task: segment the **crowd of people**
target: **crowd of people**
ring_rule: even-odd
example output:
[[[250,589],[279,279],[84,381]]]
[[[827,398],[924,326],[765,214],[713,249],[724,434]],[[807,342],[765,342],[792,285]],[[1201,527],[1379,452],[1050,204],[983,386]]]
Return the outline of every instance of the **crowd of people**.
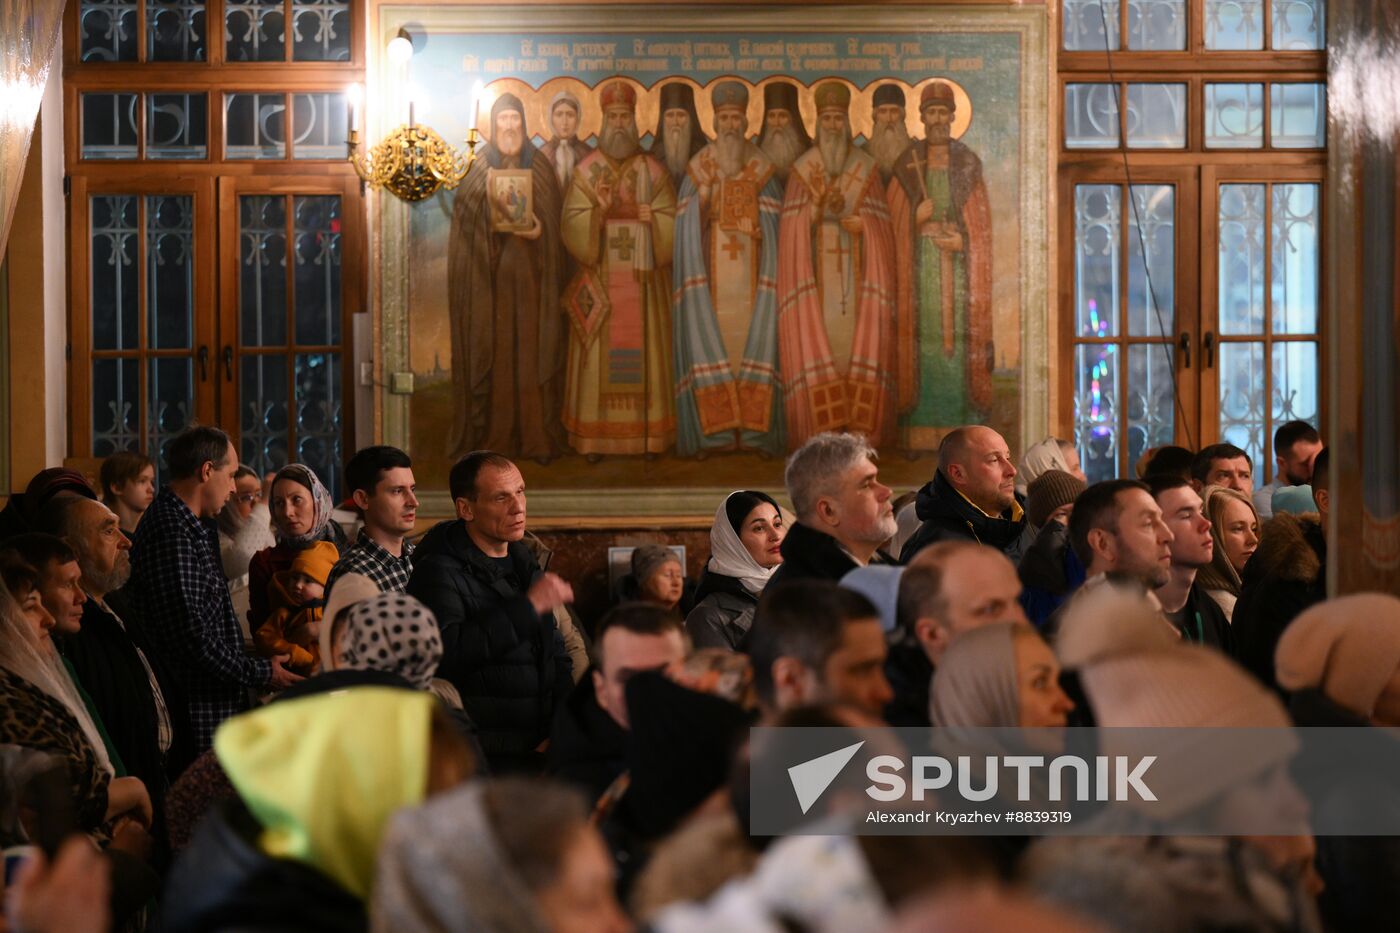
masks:
[[[570,582],[548,569],[551,554],[527,528],[526,485],[516,465],[496,452],[470,452],[450,469],[454,515],[414,541],[419,505],[411,457],[387,445],[358,450],[344,466],[344,503],[300,463],[259,477],[219,428],[193,427],[167,445],[160,489],[150,460],[123,452],[103,463],[98,491],[74,470],[46,469],[0,515],[0,839],[15,864],[3,900],[10,929],[522,931],[879,929],[1336,930],[1383,928],[1400,911],[1400,852],[1389,838],[1312,838],[1303,813],[1294,836],[1190,839],[1167,834],[1070,838],[865,836],[851,830],[773,839],[751,833],[750,726],[1152,727],[1400,726],[1400,599],[1373,594],[1326,600],[1329,456],[1311,425],[1284,424],[1274,438],[1277,483],[1256,490],[1251,457],[1231,444],[1149,450],[1135,478],[1087,483],[1073,444],[1050,437],[1016,457],[995,429],[968,425],[944,437],[930,482],[900,500],[880,481],[878,454],[861,435],[818,433],[786,461],[787,511],[770,491],[738,489],[717,503],[704,575],[692,583],[670,548],[638,547],[618,602],[597,620],[577,616]],[[1231,799],[1271,774],[1281,759],[1261,755],[1256,774],[1193,774],[1202,807]]]

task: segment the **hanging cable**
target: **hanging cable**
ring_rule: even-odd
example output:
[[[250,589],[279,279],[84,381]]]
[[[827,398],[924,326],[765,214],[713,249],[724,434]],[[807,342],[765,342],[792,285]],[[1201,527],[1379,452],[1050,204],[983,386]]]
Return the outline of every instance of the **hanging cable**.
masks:
[[[1124,135],[1120,142],[1120,152],[1130,205],[1139,243],[1143,271],[1150,301],[1161,335],[1170,338],[1174,336],[1167,331],[1151,274],[1146,241],[1136,197],[1133,192],[1134,186],[1128,157],[1125,119],[1120,119],[1120,130]],[[1125,102],[1122,87],[1117,79],[1113,63],[1113,53],[1109,39],[1108,22],[1105,6],[1107,0],[1098,0],[1097,4],[1103,26],[1104,46],[1108,73],[1117,113],[1125,114]],[[1190,423],[1181,398],[1175,360],[1169,368],[1174,408],[1180,415],[1179,421],[1186,436],[1187,448],[1196,450]],[[1128,376],[1126,358],[1123,363],[1123,382],[1125,386]],[[1170,344],[1158,345],[1166,352],[1176,345],[1174,338]],[[1126,411],[1125,407],[1120,404],[1120,411]],[[1189,357],[1189,343],[1185,350]],[[1125,45],[1128,37],[1122,36]]]

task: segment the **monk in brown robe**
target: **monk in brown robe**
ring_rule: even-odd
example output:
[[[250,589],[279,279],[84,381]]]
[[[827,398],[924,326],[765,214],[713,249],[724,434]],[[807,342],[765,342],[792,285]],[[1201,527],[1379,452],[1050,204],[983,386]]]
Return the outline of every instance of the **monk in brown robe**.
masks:
[[[451,327],[454,414],[448,437],[448,454],[454,457],[476,449],[490,449],[512,458],[529,457],[545,463],[562,453],[567,443],[560,420],[567,331],[560,307],[562,250],[560,235],[561,198],[554,168],[532,145],[520,99],[505,93],[492,106],[487,141],[455,196],[449,241],[448,296]],[[530,226],[512,233],[493,231],[491,195],[497,173],[509,170],[528,171]]]

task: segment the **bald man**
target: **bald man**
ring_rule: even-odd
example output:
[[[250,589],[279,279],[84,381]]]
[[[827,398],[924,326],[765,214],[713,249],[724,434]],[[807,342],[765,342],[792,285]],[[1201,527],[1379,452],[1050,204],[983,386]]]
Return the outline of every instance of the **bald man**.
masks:
[[[999,433],[985,426],[965,426],[951,431],[942,441],[939,448],[939,465],[934,478],[919,491],[916,501],[916,514],[923,524],[906,544],[901,554],[901,562],[907,563],[923,548],[939,540],[972,540],[999,550],[1017,564],[1026,543],[1022,540],[1027,527],[1023,497],[1016,493],[1014,481],[1017,472],[1007,443]]]
[[[948,646],[960,635],[982,626],[1001,623],[1029,624],[1020,602],[1022,587],[1015,567],[1000,551],[965,540],[951,540],[935,543],[919,553],[905,569],[898,586],[895,632],[891,636],[885,671],[895,697],[885,708],[885,720],[893,726],[929,727],[929,683]]]

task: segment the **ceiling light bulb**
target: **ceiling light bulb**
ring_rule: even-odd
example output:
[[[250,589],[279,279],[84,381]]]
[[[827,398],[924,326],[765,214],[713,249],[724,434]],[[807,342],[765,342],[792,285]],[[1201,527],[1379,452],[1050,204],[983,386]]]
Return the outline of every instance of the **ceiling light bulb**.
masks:
[[[392,63],[401,65],[406,63],[410,60],[414,53],[413,43],[406,35],[400,34],[389,42],[387,48],[387,56]]]

